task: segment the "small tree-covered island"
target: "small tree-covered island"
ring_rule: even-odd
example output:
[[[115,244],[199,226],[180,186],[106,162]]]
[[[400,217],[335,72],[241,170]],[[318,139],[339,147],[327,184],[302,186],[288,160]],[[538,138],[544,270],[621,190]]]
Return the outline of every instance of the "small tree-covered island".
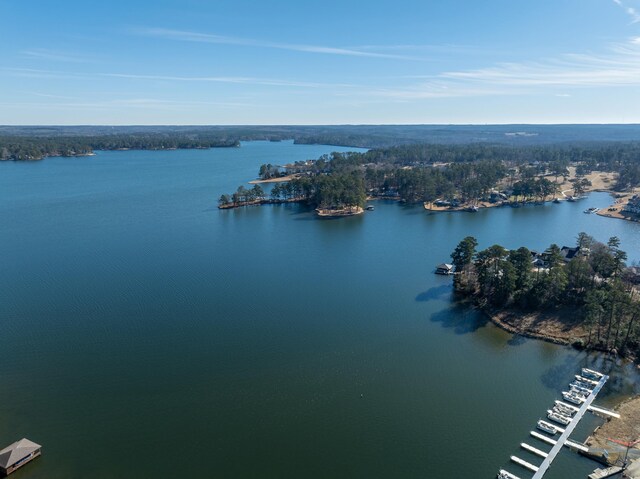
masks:
[[[620,249],[620,240],[614,236],[605,244],[597,242],[585,233],[579,233],[575,247],[563,247],[553,244],[541,253],[522,247],[512,251],[496,244],[478,252],[476,239],[470,236],[463,239],[451,254],[454,268],[454,292],[461,300],[470,301],[488,315],[495,323],[511,332],[581,348],[590,348],[637,359],[640,355],[640,303],[637,289],[640,278],[640,270],[636,267],[626,268],[627,253]]]
[[[256,204],[294,202],[305,202],[315,208],[319,216],[347,216],[362,213],[367,197],[363,178],[354,171],[329,174],[318,173],[297,177],[290,177],[288,181],[274,184],[268,199],[260,186],[256,184],[249,190],[242,185],[232,195],[222,195],[219,200],[219,207],[223,209]],[[334,153],[334,157],[340,154]]]

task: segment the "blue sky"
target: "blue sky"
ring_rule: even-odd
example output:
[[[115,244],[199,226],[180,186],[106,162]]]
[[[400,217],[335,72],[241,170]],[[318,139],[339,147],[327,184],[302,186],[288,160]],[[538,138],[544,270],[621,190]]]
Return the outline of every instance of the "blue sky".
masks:
[[[66,1],[0,0],[0,124],[350,124],[587,123],[640,123],[640,0],[540,0],[533,2],[498,0],[398,0],[340,1],[154,0]]]

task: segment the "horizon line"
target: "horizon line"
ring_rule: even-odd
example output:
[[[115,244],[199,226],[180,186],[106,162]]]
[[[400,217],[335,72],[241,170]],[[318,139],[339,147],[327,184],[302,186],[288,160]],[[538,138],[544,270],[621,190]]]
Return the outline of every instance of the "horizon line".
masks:
[[[225,124],[203,123],[177,123],[173,124],[169,123],[164,124],[152,123],[126,124],[107,123],[103,124],[97,123],[78,124],[74,123],[42,124],[31,123],[15,124],[0,124],[0,128],[11,127],[131,127],[316,127],[339,126],[347,127],[362,126],[640,126],[640,121],[636,122],[622,122],[618,123],[604,122],[582,122],[552,123],[536,122],[532,123],[524,122],[502,123],[411,123],[266,123],[262,124],[242,123]]]

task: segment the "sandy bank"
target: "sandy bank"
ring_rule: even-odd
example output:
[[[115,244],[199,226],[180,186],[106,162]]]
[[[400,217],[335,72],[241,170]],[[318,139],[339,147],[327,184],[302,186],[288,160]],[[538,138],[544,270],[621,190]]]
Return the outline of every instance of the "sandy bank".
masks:
[[[277,183],[290,181],[299,177],[301,175],[297,175],[296,174],[292,175],[289,175],[280,177],[261,180],[259,179],[254,180],[247,182],[250,184]]]
[[[612,192],[616,197],[615,202],[607,208],[604,208],[597,212],[598,215],[605,217],[627,220],[628,221],[640,222],[640,216],[625,212],[622,211],[630,199],[633,195],[633,193],[620,193]]]
[[[316,212],[319,217],[337,217],[352,216],[361,214],[365,211],[362,207],[356,206],[358,207],[348,207],[337,209],[316,209]]]
[[[624,401],[614,409],[621,415],[620,419],[611,419],[598,428],[589,439],[589,444],[594,447],[598,447],[610,449],[617,449],[615,444],[607,440],[611,438],[623,441],[632,441],[640,438],[640,395]],[[640,444],[636,447],[640,449]]]
[[[563,345],[569,345],[581,340],[586,342],[588,334],[582,325],[580,319],[570,307],[564,309],[547,312],[500,311],[487,309],[481,309],[495,325],[511,333]]]

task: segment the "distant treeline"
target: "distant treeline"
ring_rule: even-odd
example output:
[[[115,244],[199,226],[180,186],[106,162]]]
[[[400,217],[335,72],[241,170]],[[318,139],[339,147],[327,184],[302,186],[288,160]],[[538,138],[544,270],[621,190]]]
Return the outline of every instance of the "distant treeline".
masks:
[[[107,135],[139,135],[152,134],[179,135],[196,134],[239,139],[243,141],[258,140],[279,140],[292,139],[299,143],[306,143],[373,148],[387,148],[393,146],[413,144],[501,144],[514,146],[564,144],[583,144],[591,142],[627,142],[640,140],[640,125],[325,125],[219,126],[98,126],[0,126],[0,136],[47,137],[93,137]]]
[[[293,140],[297,143],[373,148],[388,152],[387,157],[397,155],[400,162],[412,155],[421,157],[421,161],[433,162],[474,161],[481,159],[501,159],[510,154],[517,161],[545,161],[562,158],[584,156],[581,161],[592,159],[599,162],[614,161],[617,146],[628,152],[628,143],[640,139],[640,125],[478,125],[456,126],[434,125],[330,125],[302,126],[284,125],[280,126],[0,126],[0,148],[4,146],[4,158],[36,158],[48,155],[72,154],[85,154],[89,149],[146,148],[151,149],[226,146],[242,141],[264,140],[269,141]],[[472,148],[452,149],[452,145],[467,146]]]
[[[91,153],[95,150],[111,150],[128,149],[143,150],[186,149],[220,147],[232,147],[239,146],[239,140],[210,135],[203,135],[191,134],[187,135],[177,134],[117,134],[89,137],[68,137],[64,136],[50,137],[0,136],[0,160],[38,160],[50,156],[61,156],[68,157],[86,155]]]

